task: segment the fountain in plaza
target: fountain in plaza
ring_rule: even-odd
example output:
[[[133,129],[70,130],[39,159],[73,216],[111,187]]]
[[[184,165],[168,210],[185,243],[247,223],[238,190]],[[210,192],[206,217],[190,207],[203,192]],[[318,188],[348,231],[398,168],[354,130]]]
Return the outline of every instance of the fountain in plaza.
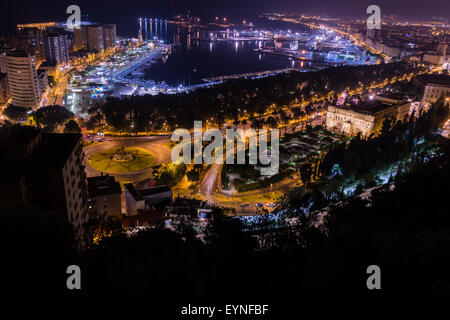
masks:
[[[119,149],[112,155],[111,159],[114,161],[119,162],[129,162],[135,160],[136,156],[137,155],[133,152],[129,152],[125,151],[123,147]]]

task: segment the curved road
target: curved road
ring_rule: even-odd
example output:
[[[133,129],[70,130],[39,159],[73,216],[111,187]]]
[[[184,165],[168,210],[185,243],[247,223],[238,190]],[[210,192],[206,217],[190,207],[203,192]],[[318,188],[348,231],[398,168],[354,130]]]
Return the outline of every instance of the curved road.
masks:
[[[216,162],[211,165],[211,166],[204,177],[200,184],[200,192],[208,203],[215,205],[230,207],[235,209],[237,215],[251,215],[257,213],[257,204],[262,203],[268,204],[268,201],[245,201],[245,205],[243,205],[244,202],[238,200],[239,196],[234,195],[237,201],[233,203],[223,203],[215,198],[214,193],[216,190],[220,193],[228,197],[233,195],[233,193],[227,190],[223,190],[221,179],[221,172],[223,165]],[[271,192],[279,189],[283,185],[289,185],[291,189],[298,185],[296,181],[285,179],[284,180],[275,184],[275,188],[271,188]],[[266,188],[255,190],[250,194],[255,195],[262,195],[270,192]],[[235,152],[234,148],[231,150],[227,150],[224,159]],[[268,207],[264,207],[269,210],[269,212],[273,210],[273,207]],[[295,129],[300,128],[298,125]],[[286,135],[286,130],[283,134]]]
[[[218,188],[217,183],[218,177],[221,171],[222,164],[213,163],[211,167],[207,172],[201,183],[200,188],[201,193],[210,204],[220,204],[215,199],[213,195],[213,191]]]

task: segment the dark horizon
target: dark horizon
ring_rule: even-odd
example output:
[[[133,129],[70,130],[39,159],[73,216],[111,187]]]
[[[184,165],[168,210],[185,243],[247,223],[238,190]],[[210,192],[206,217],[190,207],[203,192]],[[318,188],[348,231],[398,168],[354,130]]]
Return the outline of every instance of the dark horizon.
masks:
[[[14,33],[17,24],[22,23],[49,21],[64,21],[67,17],[66,8],[73,3],[80,6],[82,15],[88,14],[90,21],[105,23],[117,23],[119,36],[122,30],[126,33],[130,32],[132,21],[141,16],[170,18],[177,12],[187,9],[191,10],[192,15],[204,18],[214,16],[225,16],[232,20],[238,21],[243,18],[251,19],[262,13],[267,12],[319,14],[325,14],[332,17],[347,17],[364,18],[366,8],[373,3],[380,6],[382,15],[394,15],[407,19],[430,19],[435,16],[449,19],[450,2],[445,0],[429,0],[424,11],[423,1],[416,0],[390,1],[373,1],[365,0],[359,1],[343,0],[338,2],[330,0],[325,0],[320,2],[309,0],[304,1],[280,0],[276,2],[265,0],[256,1],[252,0],[234,0],[218,2],[213,2],[204,0],[190,1],[170,1],[159,3],[137,0],[127,1],[125,6],[122,2],[107,1],[61,1],[57,2],[51,1],[44,1],[38,2],[27,0],[20,2],[9,0],[5,0],[0,4],[1,12],[9,13],[0,22],[0,35]]]

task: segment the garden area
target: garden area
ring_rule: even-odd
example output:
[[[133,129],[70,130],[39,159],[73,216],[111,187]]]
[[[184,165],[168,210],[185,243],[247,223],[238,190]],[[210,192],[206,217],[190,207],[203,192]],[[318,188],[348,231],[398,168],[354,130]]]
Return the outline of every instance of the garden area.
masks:
[[[251,165],[246,160],[246,164],[235,165],[224,165],[222,172],[222,183],[224,189],[234,189],[239,192],[255,190],[269,187],[274,184],[281,181],[286,178],[291,177],[301,170],[301,166],[306,163],[311,163],[321,158],[334,143],[341,141],[340,137],[319,127],[315,127],[308,130],[301,131],[289,134],[280,139],[280,147],[279,151],[280,157],[280,163],[279,172],[272,176],[263,176],[260,174],[261,164]],[[248,160],[248,154],[246,156]]]

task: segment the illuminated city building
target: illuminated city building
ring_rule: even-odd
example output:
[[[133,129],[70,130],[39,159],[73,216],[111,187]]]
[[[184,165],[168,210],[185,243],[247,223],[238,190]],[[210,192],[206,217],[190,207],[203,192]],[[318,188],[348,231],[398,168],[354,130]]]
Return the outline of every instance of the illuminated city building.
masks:
[[[399,105],[375,100],[368,102],[364,102],[360,104],[348,104],[341,106],[329,106],[327,111],[326,122],[327,130],[348,136],[354,136],[360,133],[362,137],[368,137],[372,134],[376,135],[380,132],[384,121],[388,119],[396,121],[399,117]],[[401,112],[404,113],[405,108],[401,108]]]
[[[45,28],[37,27],[33,27],[29,26],[31,27],[18,28],[18,34],[24,37],[23,39],[29,43],[32,47],[33,52],[36,58],[38,64],[46,59],[45,44]],[[24,47],[19,49],[24,50]]]
[[[439,98],[443,96],[445,98],[450,97],[450,76],[443,74],[426,74],[417,76],[414,80],[414,83],[420,88],[422,96],[421,105],[424,107],[436,102]]]
[[[445,44],[440,44],[437,49],[436,52],[428,52],[424,53],[423,58],[423,62],[435,65],[449,65],[450,63],[450,54],[449,56],[447,50],[449,45]]]
[[[82,25],[79,29],[75,29],[74,32],[74,49],[75,51],[80,50],[86,50],[87,48],[87,26]]]
[[[397,106],[397,116],[396,121],[404,121],[408,119],[408,118],[411,114],[412,106],[411,102],[408,101],[404,99],[405,98],[398,94],[385,93],[384,93],[374,96],[374,99],[381,102],[389,105],[393,105]]]
[[[87,46],[89,51],[101,51],[104,49],[103,34],[103,30],[101,26],[99,25],[92,25],[87,27]]]
[[[141,189],[137,189],[131,184],[129,183],[124,185],[125,211],[128,216],[132,216],[150,209],[154,205],[169,201],[172,199],[172,191],[167,185],[163,185]]]
[[[116,25],[114,24],[104,24],[106,25],[102,25],[103,35],[103,45],[104,49],[113,48],[115,48],[116,44]]]
[[[0,73],[6,73],[6,52],[0,52]]]
[[[39,88],[42,96],[46,90],[48,85],[48,72],[46,69],[42,69],[40,67],[37,71]]]
[[[9,100],[10,96],[8,81],[6,73],[0,73],[0,107],[5,104]]]
[[[75,29],[74,34],[74,51],[80,50],[99,51],[110,48],[114,48],[116,45],[116,24],[105,24],[103,25],[84,22],[79,29]]]
[[[51,63],[62,64],[68,63],[69,59],[68,47],[67,42],[67,36],[54,33],[46,36],[45,39],[45,46],[46,60]]]
[[[15,52],[7,54],[6,58],[6,69],[8,76],[9,87],[13,106],[26,107],[36,109],[39,105],[41,96],[41,92],[36,67],[35,55],[33,55],[21,52]]]
[[[29,28],[37,28],[42,30],[46,30],[47,28],[52,27],[56,25],[56,22],[46,22],[42,23],[36,23],[22,24],[18,24],[17,27],[19,31]]]

